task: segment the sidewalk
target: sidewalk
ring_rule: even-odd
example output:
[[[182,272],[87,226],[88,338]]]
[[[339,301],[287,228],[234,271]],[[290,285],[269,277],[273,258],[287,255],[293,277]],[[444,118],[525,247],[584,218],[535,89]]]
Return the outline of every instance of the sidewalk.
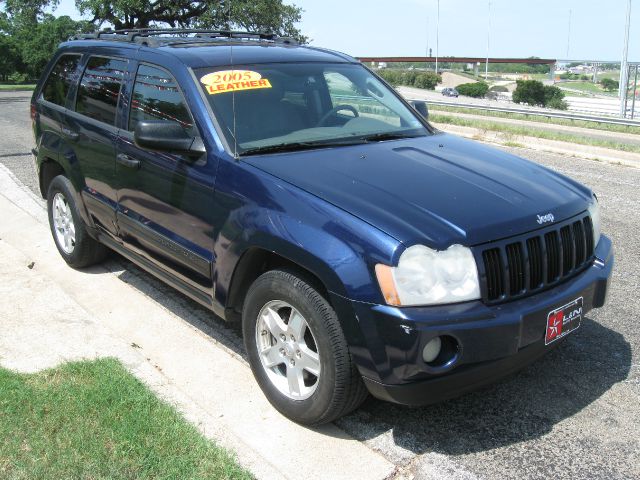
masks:
[[[57,253],[50,234],[42,202],[16,182],[5,168],[0,165],[0,277],[0,365],[26,373],[52,367],[64,361],[110,356],[119,358],[128,369],[161,397],[174,405],[208,437],[237,454],[238,460],[258,478],[333,479],[385,479],[395,471],[392,464],[333,425],[315,429],[308,429],[288,421],[270,406],[257,386],[240,350],[223,338],[211,337],[198,319],[189,318],[189,302],[175,306],[143,278],[135,285],[128,273],[112,269],[114,262],[82,271],[70,269]]]

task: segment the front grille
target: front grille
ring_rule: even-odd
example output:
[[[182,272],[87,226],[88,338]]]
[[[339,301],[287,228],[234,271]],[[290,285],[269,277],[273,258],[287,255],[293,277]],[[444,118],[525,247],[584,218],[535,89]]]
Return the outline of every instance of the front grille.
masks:
[[[570,220],[526,235],[479,247],[481,254],[480,274],[482,295],[486,302],[495,303],[522,297],[532,294],[562,282],[576,275],[590,264],[594,253],[593,229],[590,217],[587,215],[577,219]]]

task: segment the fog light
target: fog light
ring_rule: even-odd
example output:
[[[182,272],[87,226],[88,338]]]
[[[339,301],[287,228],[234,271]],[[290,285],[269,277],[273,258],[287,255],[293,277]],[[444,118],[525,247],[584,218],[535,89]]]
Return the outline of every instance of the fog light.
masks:
[[[423,359],[426,363],[430,363],[434,361],[440,354],[442,345],[442,341],[440,337],[435,337],[427,343],[423,350]]]

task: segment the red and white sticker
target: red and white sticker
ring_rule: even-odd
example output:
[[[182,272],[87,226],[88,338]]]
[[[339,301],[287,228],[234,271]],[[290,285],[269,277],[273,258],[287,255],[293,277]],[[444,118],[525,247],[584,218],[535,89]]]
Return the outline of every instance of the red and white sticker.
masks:
[[[216,94],[248,90],[268,88],[273,88],[270,82],[267,78],[262,78],[261,74],[257,72],[248,70],[226,70],[205,75],[200,80],[205,86],[208,93],[212,95]]]
[[[548,313],[545,337],[545,346],[567,335],[578,328],[581,322],[583,311],[583,297],[579,297],[571,302]]]

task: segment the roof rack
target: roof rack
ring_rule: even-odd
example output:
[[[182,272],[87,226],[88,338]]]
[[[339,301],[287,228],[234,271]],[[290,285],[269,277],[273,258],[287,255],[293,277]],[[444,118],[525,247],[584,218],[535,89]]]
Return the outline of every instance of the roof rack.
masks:
[[[205,29],[165,28],[138,28],[113,30],[109,28],[92,33],[75,35],[69,40],[105,40],[138,43],[149,46],[169,45],[175,43],[196,43],[220,39],[231,39],[260,40],[291,45],[298,45],[297,41],[288,37],[281,37],[272,33]]]

